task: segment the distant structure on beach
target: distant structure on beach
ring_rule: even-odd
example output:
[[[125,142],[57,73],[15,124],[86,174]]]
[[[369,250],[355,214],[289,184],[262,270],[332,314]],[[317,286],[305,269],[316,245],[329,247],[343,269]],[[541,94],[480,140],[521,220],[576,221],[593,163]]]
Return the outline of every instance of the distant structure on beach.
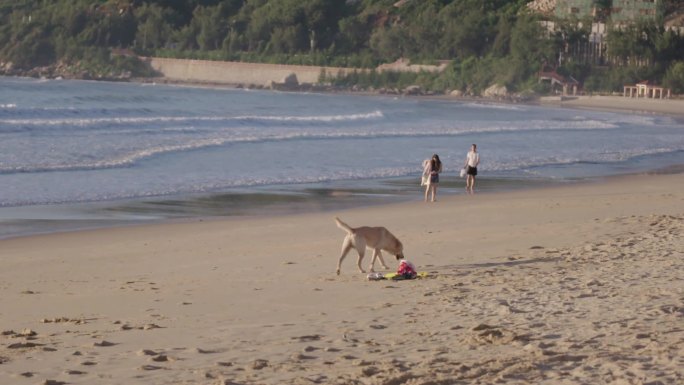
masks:
[[[649,81],[643,81],[633,85],[625,85],[623,88],[623,96],[633,98],[651,98],[655,99],[657,98],[662,99],[671,97],[671,90],[660,86],[656,85]]]
[[[564,95],[577,95],[579,83],[576,79],[571,76],[566,77],[559,74],[558,73],[555,68],[550,68],[544,65],[539,73],[539,82],[548,82],[553,90]]]

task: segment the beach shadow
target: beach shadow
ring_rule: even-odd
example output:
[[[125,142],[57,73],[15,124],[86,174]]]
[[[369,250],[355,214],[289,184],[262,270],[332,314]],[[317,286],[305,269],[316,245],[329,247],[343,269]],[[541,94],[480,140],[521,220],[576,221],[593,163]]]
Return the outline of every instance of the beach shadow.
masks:
[[[524,259],[511,261],[499,262],[490,262],[458,265],[456,264],[450,265],[436,266],[433,268],[437,270],[446,269],[478,269],[482,268],[503,267],[511,267],[535,264],[542,263],[549,263],[561,261],[561,257],[554,257],[552,258],[544,258]]]

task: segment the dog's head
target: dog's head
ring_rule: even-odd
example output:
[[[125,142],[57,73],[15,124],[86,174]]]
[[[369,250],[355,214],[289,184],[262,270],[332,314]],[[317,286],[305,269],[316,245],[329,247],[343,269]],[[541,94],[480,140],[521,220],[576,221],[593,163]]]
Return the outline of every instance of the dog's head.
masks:
[[[395,254],[396,260],[406,259],[403,253],[403,245],[397,238],[395,241],[395,248],[396,252]]]

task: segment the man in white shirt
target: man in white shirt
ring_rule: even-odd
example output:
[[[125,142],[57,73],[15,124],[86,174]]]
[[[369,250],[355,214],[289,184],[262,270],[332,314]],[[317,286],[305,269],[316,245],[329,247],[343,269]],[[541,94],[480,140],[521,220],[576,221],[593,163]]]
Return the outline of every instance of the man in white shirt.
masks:
[[[480,161],[479,153],[477,153],[477,144],[472,144],[470,151],[467,153],[466,160],[464,167],[466,170],[467,177],[466,184],[466,192],[473,194],[474,192],[474,186],[477,173],[477,167]]]

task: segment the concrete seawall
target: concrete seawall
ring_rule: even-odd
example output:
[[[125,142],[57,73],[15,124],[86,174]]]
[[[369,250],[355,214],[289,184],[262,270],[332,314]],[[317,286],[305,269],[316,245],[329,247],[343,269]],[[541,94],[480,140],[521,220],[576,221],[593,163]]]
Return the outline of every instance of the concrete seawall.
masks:
[[[300,84],[305,83],[313,84],[318,83],[321,73],[324,69],[327,74],[335,76],[341,74],[352,73],[355,69],[347,68],[311,66],[287,65],[252,63],[216,61],[161,58],[151,57],[145,59],[153,69],[166,78],[174,81],[208,83],[255,85],[265,86],[272,82],[281,83],[288,75],[295,74]],[[356,69],[359,73],[365,69]]]

